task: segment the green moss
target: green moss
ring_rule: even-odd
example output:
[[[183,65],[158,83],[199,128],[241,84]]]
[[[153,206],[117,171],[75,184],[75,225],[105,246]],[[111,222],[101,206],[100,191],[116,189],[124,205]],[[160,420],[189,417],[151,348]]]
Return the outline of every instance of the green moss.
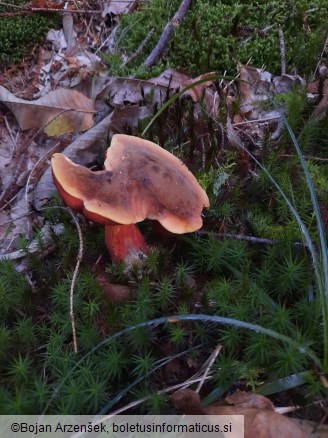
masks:
[[[214,157],[208,158],[204,169],[202,164],[193,163],[194,170],[211,198],[211,207],[204,216],[204,229],[214,234],[197,236],[190,234],[160,240],[150,232],[150,224],[143,224],[143,230],[152,249],[144,265],[128,275],[123,265],[111,266],[101,227],[81,221],[85,249],[74,292],[74,312],[79,353],[73,353],[69,294],[79,243],[77,232],[66,210],[47,210],[47,220],[52,224],[63,223],[66,231],[54,240],[55,252],[44,258],[28,255],[31,264],[28,275],[17,273],[11,261],[0,261],[0,313],[3,319],[0,328],[0,372],[4,377],[0,383],[0,413],[39,413],[46,409],[46,413],[93,414],[112,411],[138,397],[152,395],[154,391],[185,380],[199,370],[220,342],[222,349],[213,368],[214,383],[208,382],[209,390],[228,391],[235,385],[254,389],[261,383],[313,368],[313,363],[293,345],[265,336],[261,331],[251,332],[237,326],[171,319],[167,323],[135,328],[134,324],[167,315],[198,313],[236,319],[270,329],[312,348],[318,356],[322,358],[323,346],[322,309],[317,296],[310,256],[305,248],[293,243],[301,238],[298,227],[281,196],[265,174],[254,166],[242,170],[237,153],[221,148],[220,168]],[[271,173],[290,198],[304,220],[316,245],[318,240],[306,184],[295,159],[280,155],[293,153],[286,135],[277,147],[269,144],[267,150],[257,149],[257,157]],[[297,136],[301,138],[304,125],[308,126],[307,138],[317,138],[317,150],[327,159],[325,119],[316,126],[307,123],[313,108],[297,107],[304,97],[295,95],[288,98],[287,115]],[[312,158],[309,166],[321,205],[325,206],[328,198],[328,164]],[[98,273],[111,284],[124,284],[131,290],[131,299],[124,303],[111,303],[97,281]],[[228,239],[218,239],[217,232],[276,239],[273,245]],[[142,409],[156,413],[166,413],[169,409],[164,400],[155,394]],[[180,143],[179,154],[185,159],[190,142]],[[311,393],[320,396],[321,387],[312,385]],[[175,139],[171,136],[166,143],[167,149],[174,147]],[[159,132],[156,122],[153,126],[154,138]],[[123,330],[127,331],[114,339],[110,337]]]
[[[117,43],[118,48],[128,55],[132,55],[153,27],[155,31],[142,52],[129,66],[138,75],[148,75],[155,74],[167,66],[178,68],[195,75],[214,70],[223,73],[234,74],[237,61],[245,63],[251,60],[251,64],[259,67],[263,65],[273,73],[281,73],[281,60],[278,30],[280,25],[284,32],[288,68],[294,67],[308,74],[315,65],[325,38],[325,15],[328,5],[327,0],[315,1],[294,1],[286,0],[281,2],[251,1],[244,0],[232,1],[202,0],[194,1],[182,23],[175,31],[158,65],[147,72],[143,72],[138,68],[157,42],[165,25],[173,16],[179,5],[180,0],[154,0],[150,2],[143,2],[136,13],[122,16],[119,37]],[[116,69],[118,66],[116,55]]]
[[[0,62],[4,62],[4,63],[20,61],[29,51],[31,46],[41,40],[50,28],[59,26],[59,15],[52,13],[41,13],[33,12],[29,14],[18,16],[0,16]],[[0,13],[17,13],[21,10],[0,4]],[[25,0],[14,0],[12,1],[8,1],[8,3],[17,5],[26,4]]]

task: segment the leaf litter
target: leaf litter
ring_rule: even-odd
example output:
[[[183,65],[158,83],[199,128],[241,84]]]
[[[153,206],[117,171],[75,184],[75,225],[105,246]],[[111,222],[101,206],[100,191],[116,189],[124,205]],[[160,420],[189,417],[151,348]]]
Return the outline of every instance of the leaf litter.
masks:
[[[248,392],[238,391],[228,396],[222,401],[207,407],[203,407],[198,393],[190,389],[182,389],[172,394],[171,399],[174,407],[184,414],[189,415],[208,415],[212,416],[223,415],[240,415],[244,416],[244,438],[269,438],[273,437],[286,438],[294,437],[301,438],[310,437],[294,420],[275,412],[275,408],[270,400],[263,396]]]
[[[104,2],[101,21],[95,18],[93,25],[101,29],[102,43],[90,32],[82,39],[78,24],[73,22],[72,14],[63,14],[63,29],[58,31],[52,30],[48,32],[48,42],[51,46],[41,48],[37,64],[31,67],[28,73],[33,80],[27,90],[19,89],[19,83],[13,74],[11,83],[7,76],[0,86],[0,101],[5,105],[0,108],[0,259],[7,258],[17,261],[17,269],[25,270],[24,251],[20,249],[21,238],[26,239],[30,252],[38,253],[41,249],[38,240],[33,238],[32,228],[39,227],[44,244],[43,251],[50,252],[52,247],[52,233],[61,234],[63,225],[50,226],[44,218],[41,211],[55,191],[48,162],[53,151],[61,150],[75,162],[84,165],[90,164],[102,153],[107,137],[117,132],[128,132],[137,127],[139,121],[152,116],[170,97],[194,82],[212,74],[208,73],[195,78],[174,69],[165,70],[157,77],[146,80],[130,77],[118,77],[109,75],[99,56],[88,49],[97,45],[106,49],[110,43],[111,30],[104,31],[103,21],[107,15],[117,16],[130,11],[136,2]],[[270,105],[264,106],[270,95],[287,93],[298,87],[305,89],[305,81],[298,75],[283,75],[274,77],[270,72],[242,64],[239,68],[240,81],[207,81],[188,90],[183,96],[192,100],[194,116],[200,119],[204,110],[211,119],[219,122],[219,102],[226,102],[228,113],[224,127],[226,137],[231,147],[240,149],[241,135],[247,135],[259,149],[268,130],[273,139],[278,139],[281,133],[280,125],[282,106],[277,110]],[[271,436],[305,436],[297,424],[288,418],[276,413],[271,402],[263,397],[249,393],[236,393],[226,398],[223,405],[202,408],[196,395],[196,410],[210,414],[246,414],[246,436],[254,436],[253,431],[257,430],[256,436],[265,438]],[[327,108],[327,79],[323,85],[324,95],[312,116],[320,118]],[[186,392],[172,398],[176,407],[187,414],[190,407],[185,399]],[[118,290],[116,285],[109,285],[109,297],[127,294],[128,290]],[[236,114],[229,113],[231,105],[240,98],[242,102]],[[308,93],[318,94],[318,81],[308,87]],[[195,396],[191,390],[187,395],[195,400]]]
[[[185,73],[172,69],[165,70],[157,77],[146,80],[130,77],[120,77],[110,76],[100,58],[88,49],[94,36],[82,37],[78,24],[74,24],[72,14],[66,12],[63,17],[63,30],[49,30],[48,38],[51,48],[40,48],[38,64],[31,68],[33,83],[27,98],[16,97],[21,93],[16,82],[12,88],[7,78],[7,87],[0,85],[0,100],[11,112],[15,119],[2,107],[0,148],[2,152],[0,159],[1,194],[0,199],[0,253],[4,254],[17,250],[19,238],[31,239],[33,226],[44,227],[45,223],[41,213],[30,208],[32,204],[37,211],[47,203],[55,191],[49,166],[51,152],[62,151],[75,162],[87,165],[100,155],[108,134],[129,131],[138,125],[138,121],[151,116],[168,98],[194,82],[212,74],[209,72],[193,79]],[[240,110],[231,121],[228,117],[225,129],[228,141],[232,147],[238,148],[240,137],[233,124],[244,123],[242,131],[251,136],[260,148],[268,120],[274,121],[270,128],[274,133],[280,114],[275,110],[264,110],[260,105],[267,97],[263,92],[286,92],[296,85],[305,86],[301,77],[285,75],[275,78],[268,72],[248,66],[240,66],[240,82],[236,84],[222,80],[219,86],[213,79],[189,89],[184,95],[192,100],[195,123],[195,132],[203,133],[202,116],[203,111],[214,120],[218,120],[219,99],[225,99],[228,105],[240,95],[243,100]],[[107,2],[103,10],[116,16],[133,8],[133,2]],[[247,122],[256,120],[262,122],[249,126]],[[99,16],[93,25],[100,26]],[[244,81],[248,81],[257,86],[246,85]],[[237,94],[231,93],[234,88]],[[14,137],[17,144],[13,145]]]

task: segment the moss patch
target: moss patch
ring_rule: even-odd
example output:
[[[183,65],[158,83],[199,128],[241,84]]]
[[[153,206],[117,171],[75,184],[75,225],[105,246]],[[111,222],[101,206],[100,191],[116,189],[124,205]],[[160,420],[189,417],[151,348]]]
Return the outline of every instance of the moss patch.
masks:
[[[33,44],[41,40],[50,28],[58,26],[60,18],[58,14],[50,13],[38,13],[34,12],[28,15],[14,16],[0,16],[0,63],[16,62],[21,60],[23,56],[27,54],[32,44]],[[4,5],[0,5],[0,13],[16,13],[20,10]],[[27,2],[20,0],[13,0],[9,3],[17,5],[24,4]]]
[[[284,32],[288,68],[296,67],[300,71],[307,73],[316,65],[316,58],[321,49],[325,36],[325,12],[328,6],[328,0],[314,1],[289,1],[275,2],[239,0],[235,1],[199,0],[193,2],[190,9],[180,27],[178,27],[157,68],[148,74],[153,74],[167,66],[170,66],[188,71],[192,76],[213,70],[221,72],[234,73],[237,60],[244,64],[251,59],[251,64],[259,67],[265,64],[267,69],[273,73],[280,73],[280,50],[278,30],[280,25]],[[180,0],[154,0],[150,2],[142,2],[140,9],[136,12],[122,17],[121,32],[117,46],[129,55],[134,52],[152,28],[156,28],[154,34],[141,54],[131,63],[131,67],[137,68],[156,44],[166,23],[171,19],[179,6]]]

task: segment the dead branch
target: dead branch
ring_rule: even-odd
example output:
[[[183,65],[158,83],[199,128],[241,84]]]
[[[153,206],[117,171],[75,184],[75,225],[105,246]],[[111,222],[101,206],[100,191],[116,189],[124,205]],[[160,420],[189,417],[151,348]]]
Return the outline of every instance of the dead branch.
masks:
[[[170,21],[166,25],[159,40],[157,44],[145,61],[143,66],[147,68],[151,67],[157,60],[163,52],[164,48],[168,41],[170,36],[174,30],[174,29],[178,27],[186,14],[188,10],[192,0],[182,0],[182,1],[178,10]]]
[[[43,173],[45,168],[49,166],[49,160],[52,155],[57,152],[61,152],[68,145],[64,142],[58,142],[38,160],[30,172],[28,176],[25,188],[25,193],[26,205],[27,211],[33,203],[31,196],[36,185],[39,181]]]
[[[150,39],[153,34],[155,30],[153,27],[149,32],[146,37],[139,46],[134,53],[125,60],[122,65],[123,66],[130,62],[140,54]]]
[[[79,223],[76,217],[73,212],[69,209],[67,209],[73,220],[77,230],[79,239],[79,249],[77,257],[75,269],[74,270],[70,288],[70,317],[72,330],[73,340],[73,348],[75,353],[78,353],[77,340],[75,323],[74,312],[74,293],[75,285],[80,266],[83,256],[83,240],[81,228]]]
[[[217,238],[221,239],[228,238],[239,240],[247,241],[251,243],[260,244],[273,245],[278,243],[278,241],[265,238],[261,238],[253,236],[248,236],[240,234],[222,233],[213,233],[208,231],[202,230],[200,230],[195,233],[200,236],[212,235]],[[300,242],[294,242],[294,246],[299,247],[307,247],[307,245]]]
[[[281,75],[287,74],[286,73],[286,56],[285,43],[283,30],[280,26],[278,30],[279,34],[280,51],[281,57]]]
[[[312,77],[312,81],[314,81],[315,78],[318,70],[325,54],[328,52],[328,36],[325,41],[324,46],[320,55],[320,57],[317,64],[314,72]]]

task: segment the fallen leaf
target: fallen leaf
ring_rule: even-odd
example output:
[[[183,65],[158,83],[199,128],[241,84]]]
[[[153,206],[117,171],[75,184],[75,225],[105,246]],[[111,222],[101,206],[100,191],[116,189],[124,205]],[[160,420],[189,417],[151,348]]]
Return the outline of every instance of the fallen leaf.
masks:
[[[308,436],[293,420],[275,412],[267,409],[263,409],[228,406],[212,406],[204,409],[206,415],[244,415],[244,424],[245,430],[244,438],[289,438],[293,437],[302,438],[307,438]]]
[[[291,92],[296,86],[305,88],[305,83],[304,79],[297,75],[284,75],[275,77],[269,72],[253,67],[246,65],[240,65],[240,75],[239,90],[243,100],[240,110],[249,119],[255,120],[259,118],[264,119],[267,113],[273,113],[271,109],[265,111],[258,107],[260,103],[268,100],[268,95],[286,93]]]
[[[308,434],[304,432],[298,424],[291,419],[273,411],[270,403],[264,403],[262,398],[253,397],[250,395],[245,395],[238,394],[235,399],[239,400],[244,399],[243,403],[250,403],[251,406],[257,403],[263,408],[254,407],[224,406],[215,404],[205,408],[201,407],[201,401],[198,393],[189,389],[182,389],[172,394],[171,399],[175,407],[187,415],[244,415],[244,433],[244,438],[302,438],[308,437]]]
[[[227,134],[227,138],[230,145],[234,148],[238,150],[243,150],[243,145],[241,139],[239,135],[236,131],[232,123],[231,122],[230,116],[227,116],[226,128]]]
[[[322,97],[320,101],[314,110],[312,116],[319,119],[324,116],[328,107],[328,79],[326,79],[323,84],[322,91]],[[314,82],[308,86],[308,92],[313,94],[317,94],[319,91],[319,81]]]
[[[163,86],[157,86],[147,81],[134,78],[110,77],[98,77],[93,87],[96,98],[96,100],[109,100],[111,105],[118,106],[126,105],[127,103],[134,104],[138,104],[147,99],[147,102],[153,106],[156,104],[160,104],[164,102],[165,98],[166,88]]]
[[[237,390],[237,391],[232,394],[227,396],[224,400],[230,405],[234,405],[237,407],[251,407],[259,409],[268,409],[274,411],[274,406],[272,402],[266,397],[262,395],[254,393]]]
[[[293,420],[299,424],[302,429],[307,432],[309,438],[328,438],[328,425],[326,424],[320,424],[310,421],[298,419]]]
[[[58,224],[51,226],[49,224],[45,224],[42,229],[40,229],[39,239],[33,239],[28,245],[28,250],[29,254],[38,254],[43,251],[48,247],[53,245],[53,235],[59,235],[63,233],[65,228],[63,224]],[[16,260],[21,259],[26,257],[26,251],[21,249],[10,252],[0,253],[0,260]],[[42,251],[40,248],[40,240],[42,240]],[[1,218],[1,212],[0,215]]]
[[[78,44],[76,38],[74,34],[73,15],[71,13],[65,12],[63,15],[63,30],[67,44],[67,51],[69,51],[76,47]]]
[[[138,121],[150,116],[152,112],[151,108],[134,105],[122,107],[116,107],[113,112],[111,120],[110,129],[116,132],[126,132],[134,128],[138,125]]]
[[[149,79],[148,81],[157,85],[171,89],[175,89],[180,91],[193,83],[208,77],[214,76],[214,72],[205,73],[195,78],[192,78],[185,74],[173,69],[167,69],[158,76],[159,77]],[[218,93],[213,89],[209,87],[213,85],[213,80],[208,80],[191,88],[184,93],[185,95],[189,95],[194,103],[200,103],[202,100],[206,109],[213,117],[217,113],[219,100]]]
[[[32,101],[25,100],[18,98],[5,88],[0,85],[0,99],[14,114],[22,130],[31,129],[43,129],[49,136],[60,135],[66,132],[85,131],[93,126],[93,116],[95,112],[93,101],[77,91],[59,88],[36,100]]]
[[[125,0],[119,1],[121,0],[116,0],[115,2],[111,1],[104,2],[102,16],[104,17],[108,14],[110,13],[115,15],[119,15],[128,12],[133,4],[136,3],[135,0]]]
[[[126,105],[127,103],[138,104],[145,101],[151,107],[163,105],[168,96],[168,91],[174,93],[180,91],[187,86],[203,78],[213,75],[213,73],[206,73],[196,78],[192,78],[185,74],[173,69],[167,69],[157,77],[152,78],[148,80],[143,80],[134,78],[106,77],[98,77],[93,85],[94,92],[97,100],[102,100],[109,99],[112,105]],[[202,102],[209,113],[213,115],[217,113],[219,101],[218,93],[211,87],[214,81],[210,80],[193,87],[185,92],[184,95],[189,95],[195,104]]]

